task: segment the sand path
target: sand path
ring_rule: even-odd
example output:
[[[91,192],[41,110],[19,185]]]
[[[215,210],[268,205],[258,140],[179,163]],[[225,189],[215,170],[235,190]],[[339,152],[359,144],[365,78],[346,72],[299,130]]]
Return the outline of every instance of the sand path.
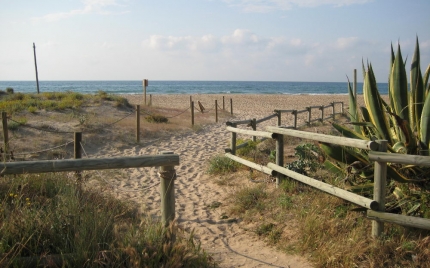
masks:
[[[225,220],[220,219],[223,209],[223,205],[214,209],[207,206],[215,202],[225,203],[228,187],[221,187],[213,183],[206,173],[207,160],[211,157],[222,152],[228,145],[229,134],[222,123],[206,125],[199,131],[173,136],[130,148],[123,151],[108,149],[104,153],[114,156],[153,155],[163,151],[172,151],[180,156],[180,165],[176,167],[177,177],[175,182],[176,218],[181,227],[189,232],[194,229],[195,236],[201,243],[203,249],[212,254],[215,259],[220,262],[220,267],[312,267],[303,257],[286,255],[273,249],[257,238],[255,234],[243,230],[237,222],[229,223]],[[108,178],[110,185],[119,197],[133,200],[140,204],[153,215],[160,215],[160,208],[159,179],[156,168],[124,169],[125,177],[123,173],[116,178]]]
[[[284,254],[268,246],[252,232],[244,230],[239,223],[223,220],[219,217],[225,212],[226,200],[233,188],[216,185],[205,172],[207,168],[207,162],[212,156],[223,153],[228,144],[230,134],[225,129],[225,121],[204,126],[200,130],[181,133],[150,141],[143,141],[140,145],[125,149],[111,148],[106,148],[93,156],[113,156],[153,155],[163,151],[171,151],[180,156],[180,165],[176,167],[177,177],[175,183],[176,219],[180,226],[190,233],[193,229],[195,237],[200,242],[203,249],[212,254],[215,259],[220,262],[220,267],[313,267],[304,257]],[[160,208],[159,179],[156,168],[125,169],[106,179],[111,188],[120,198],[134,201],[139,204],[152,215],[160,215]],[[230,95],[233,99],[236,120],[255,118],[261,118],[272,113],[274,109],[300,109],[312,105],[328,104],[332,101],[347,101],[347,96],[337,95],[300,96],[272,95]],[[189,101],[189,96],[179,95],[158,95],[153,98],[154,106],[180,108],[186,106]],[[198,95],[193,98],[199,100],[209,107],[214,99],[221,99],[222,95]],[[140,104],[142,97],[137,95],[127,96],[131,104]],[[207,206],[214,202],[224,203],[216,209]],[[287,121],[292,121],[291,116]],[[317,117],[319,111],[315,111]]]

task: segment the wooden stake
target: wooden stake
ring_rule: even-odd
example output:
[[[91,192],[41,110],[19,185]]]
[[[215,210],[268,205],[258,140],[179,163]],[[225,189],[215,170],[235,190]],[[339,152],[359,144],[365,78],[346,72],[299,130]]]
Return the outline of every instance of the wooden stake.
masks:
[[[175,200],[174,181],[176,177],[176,173],[174,167],[175,166],[160,166],[159,171],[160,179],[161,179],[160,183],[161,205],[162,222],[166,227],[174,220],[175,216]],[[159,153],[162,155],[170,155],[174,152],[164,151]]]
[[[217,100],[215,100],[215,121],[218,122],[218,107]]]
[[[140,105],[136,105],[136,142],[139,143],[140,141]]]
[[[77,159],[81,159],[82,157],[81,143],[82,141],[82,132],[75,132],[74,135],[74,158]],[[79,188],[81,187],[82,179],[82,175],[80,171],[76,171],[77,183]]]
[[[34,57],[35,68],[36,78],[37,92],[39,95],[39,88],[38,73],[37,67],[36,54],[36,50],[35,43],[33,43]]]
[[[283,135],[281,134],[276,134],[276,165],[283,167],[284,161],[284,148]],[[278,173],[276,177],[276,187],[278,187],[282,180],[284,176],[280,173]]]
[[[191,125],[194,126],[194,103],[195,102],[191,101]]]
[[[231,111],[231,115],[233,115],[233,102],[231,98],[230,101],[230,105]]]
[[[4,146],[4,154],[3,161],[5,161],[5,163],[8,159],[9,149],[8,129],[7,122],[7,112],[2,112],[2,124],[3,128]]]
[[[386,188],[387,166],[387,162],[383,161],[377,161],[376,159],[374,170],[374,195],[373,199],[378,203],[378,207],[377,211],[381,212],[385,212],[385,202]],[[372,237],[380,237],[383,232],[384,227],[384,223],[380,221],[374,220],[372,222]],[[379,150],[377,151],[383,152],[387,152],[387,141],[383,140],[378,141],[379,145]]]

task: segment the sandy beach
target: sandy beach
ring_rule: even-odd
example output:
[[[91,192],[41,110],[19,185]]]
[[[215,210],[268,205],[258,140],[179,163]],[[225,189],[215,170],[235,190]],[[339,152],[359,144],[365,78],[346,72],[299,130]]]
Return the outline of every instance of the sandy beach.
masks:
[[[161,151],[168,150],[180,155],[180,165],[176,167],[177,177],[175,184],[176,198],[176,219],[180,226],[190,233],[193,229],[196,237],[206,251],[212,254],[216,260],[220,261],[222,267],[312,267],[305,257],[288,255],[277,251],[260,240],[254,233],[245,231],[239,224],[220,220],[220,215],[225,212],[225,204],[215,210],[208,208],[209,203],[218,202],[224,203],[232,188],[216,185],[206,172],[208,160],[215,155],[222,154],[228,145],[230,133],[225,130],[225,119],[215,123],[211,123],[204,126],[198,131],[183,133],[148,144],[139,145],[123,150],[108,150],[98,153],[110,156],[154,155]],[[306,107],[328,105],[332,102],[344,102],[346,107],[348,99],[348,95],[224,95],[225,109],[230,112],[230,98],[233,102],[233,120],[260,118],[270,115],[276,109],[293,109],[302,110]],[[109,183],[118,197],[132,200],[141,205],[143,209],[154,215],[160,215],[160,197],[158,185],[159,179],[156,168],[134,169],[124,170],[124,174],[109,179]],[[186,109],[189,105],[190,95],[152,95],[152,106]],[[217,99],[218,107],[222,107],[223,95],[192,95],[192,101],[200,101],[207,110],[213,109]],[[143,95],[124,95],[130,103],[135,105],[143,103]],[[276,118],[263,124],[267,125],[276,125]],[[291,123],[293,117],[286,118],[285,124]],[[315,108],[315,116],[320,116],[320,111]],[[336,112],[340,111],[338,105]]]
[[[176,206],[176,220],[183,229],[188,232],[194,231],[195,238],[200,242],[202,247],[218,261],[222,267],[313,267],[304,256],[298,256],[288,255],[268,246],[252,232],[245,231],[239,223],[234,222],[230,223],[219,218],[226,211],[227,196],[235,189],[216,185],[214,181],[206,172],[208,160],[213,156],[223,154],[229,143],[230,134],[225,128],[225,121],[229,118],[225,118],[217,123],[206,124],[197,131],[190,131],[178,134],[174,134],[169,137],[150,142],[142,141],[142,143],[123,150],[106,147],[97,153],[97,157],[102,156],[114,157],[118,156],[151,155],[157,154],[161,151],[172,151],[180,156],[180,165],[175,167],[177,174],[177,178],[175,182]],[[224,95],[226,109],[230,111],[230,97],[233,102],[233,120],[243,119],[262,118],[271,114],[276,109],[286,110],[291,109],[302,110],[306,107],[328,105],[332,102],[344,102],[346,107],[348,99],[348,95]],[[159,177],[155,168],[141,168],[135,169],[123,170],[116,176],[103,179],[119,198],[132,200],[141,205],[144,210],[153,215],[160,215]],[[190,95],[152,95],[152,106],[186,109],[189,105]],[[223,95],[195,95],[191,97],[195,102],[200,101],[208,111],[215,107],[215,99],[221,108]],[[132,105],[143,104],[143,95],[124,95]],[[221,206],[215,210],[208,207],[214,202],[222,202]],[[276,118],[263,124],[267,125],[276,125]],[[292,123],[292,118],[285,117],[285,124]],[[320,111],[315,108],[315,116],[320,116]],[[340,112],[340,105],[336,111]]]

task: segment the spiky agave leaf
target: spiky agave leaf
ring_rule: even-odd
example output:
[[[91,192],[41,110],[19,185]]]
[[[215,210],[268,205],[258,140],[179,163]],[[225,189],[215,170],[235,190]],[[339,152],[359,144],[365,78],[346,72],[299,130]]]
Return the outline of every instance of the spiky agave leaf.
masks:
[[[421,113],[422,111],[425,98],[425,92],[421,70],[420,65],[420,54],[418,40],[418,36],[416,39],[416,44],[414,54],[412,59],[410,75],[410,83],[411,91],[409,96],[412,100],[410,105],[411,121],[411,125],[414,130],[415,128],[419,136],[420,134],[420,126],[419,121],[421,117]]]
[[[369,162],[366,156],[350,148],[332,144],[326,143],[320,143],[320,147],[327,156],[336,161],[339,162],[349,165],[357,161],[363,163],[363,165],[368,165]]]
[[[392,144],[392,138],[390,133],[389,126],[382,101],[376,84],[376,81],[371,64],[366,72],[365,79],[363,85],[363,94],[366,107],[369,113],[370,121],[376,126],[378,138],[387,140],[389,144]]]
[[[349,101],[349,115],[351,122],[359,122],[359,118],[358,114],[357,103],[356,97],[351,87],[351,84],[348,77],[347,76],[348,82]],[[354,126],[354,130],[357,132],[360,132],[360,127],[358,126]]]
[[[360,134],[362,133],[357,132],[346,127],[338,124],[336,123],[332,123],[332,126],[338,131],[345,137],[364,140],[368,140],[370,139],[364,136]],[[366,124],[364,123],[358,123],[353,125],[358,128],[360,131],[360,125]]]
[[[429,64],[425,72],[423,79],[423,85],[425,89],[424,95],[424,99],[426,99],[427,95],[429,94],[430,88],[430,83],[428,83],[430,74],[430,64]]]
[[[390,94],[392,95],[391,100],[392,101],[391,105],[394,113],[401,117],[402,119],[409,120],[408,98],[407,79],[405,65],[403,61],[400,46],[398,43],[398,50],[391,70],[390,81]]]
[[[423,155],[430,155],[429,151],[430,149],[430,94],[427,94],[427,95],[423,108],[421,116],[420,125],[420,140],[422,152]]]

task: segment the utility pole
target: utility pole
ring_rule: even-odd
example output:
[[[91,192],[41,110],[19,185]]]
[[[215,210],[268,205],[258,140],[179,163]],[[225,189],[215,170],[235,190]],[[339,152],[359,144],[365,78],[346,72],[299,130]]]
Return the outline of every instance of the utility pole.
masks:
[[[39,95],[39,87],[38,74],[37,67],[36,54],[36,50],[35,43],[33,42],[34,58],[35,68],[36,78],[37,92]]]

